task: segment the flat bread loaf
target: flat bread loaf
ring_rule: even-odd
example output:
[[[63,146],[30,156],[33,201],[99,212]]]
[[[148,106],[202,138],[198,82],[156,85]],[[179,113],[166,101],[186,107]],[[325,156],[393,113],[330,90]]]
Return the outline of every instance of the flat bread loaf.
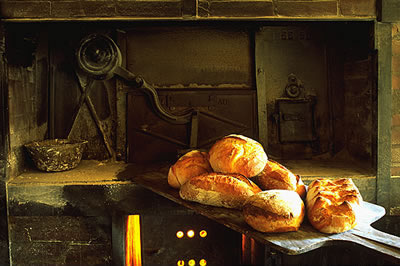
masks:
[[[281,164],[275,161],[269,159],[265,167],[261,173],[254,178],[254,180],[259,186],[262,190],[281,189],[295,191],[299,194],[300,197],[304,198],[306,194],[306,188],[299,175],[296,175]]]
[[[305,214],[305,207],[303,202],[300,197],[296,192],[288,190],[267,190],[256,194],[248,198],[244,204],[242,210],[245,221],[254,229],[261,232],[280,232],[297,231],[303,221]]]
[[[208,154],[205,152],[197,150],[193,150],[188,152],[181,157],[169,168],[168,177],[168,183],[171,187],[178,188],[185,183],[191,178],[198,175],[213,172],[208,160]]]
[[[245,136],[232,134],[222,138],[215,143],[209,150],[209,160],[214,172],[227,173],[234,173],[241,174],[248,178],[258,175],[264,168],[268,160],[268,158],[261,144],[254,140]]]
[[[313,227],[324,233],[340,233],[351,229],[355,227],[360,214],[362,197],[358,189],[350,178],[330,179],[325,178],[315,180],[309,185],[306,199],[308,219]]]
[[[241,209],[244,202],[247,198],[261,191],[261,189],[253,182],[238,174],[231,174],[212,173],[208,174],[204,174],[192,178],[182,185],[179,192],[180,197],[185,200],[192,201],[207,205],[230,208]]]

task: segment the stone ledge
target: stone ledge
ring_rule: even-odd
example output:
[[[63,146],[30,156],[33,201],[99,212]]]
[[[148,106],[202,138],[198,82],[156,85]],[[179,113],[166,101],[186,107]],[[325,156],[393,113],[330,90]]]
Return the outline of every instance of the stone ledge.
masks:
[[[69,171],[54,173],[48,173],[30,170],[17,177],[11,179],[6,184],[9,216],[104,216],[138,214],[150,215],[155,213],[172,214],[195,213],[188,209],[135,183],[133,179],[137,176],[144,175],[151,178],[153,174],[167,178],[167,172],[170,164],[166,163],[150,165],[137,165],[118,162],[108,163],[84,160],[77,168]],[[366,169],[356,167],[348,163],[305,160],[303,161],[293,161],[281,162],[296,174],[300,174],[305,184],[309,184],[312,180],[322,177],[338,178],[343,177],[351,177],[359,189],[365,201],[376,203],[376,176]],[[391,195],[395,195],[400,187],[400,178],[391,178]],[[390,215],[399,215],[397,209],[400,205],[400,199],[392,198]]]
[[[155,167],[145,167],[116,162],[105,163],[97,161],[89,161],[83,160],[77,168],[68,171],[51,173],[30,170],[17,177],[13,178],[6,184],[7,188],[9,215],[14,216],[58,216],[62,215],[79,216],[106,216],[116,214],[151,213],[159,211],[166,213],[186,212],[176,204],[132,182],[133,177]]]
[[[10,180],[6,185],[7,189],[9,213],[13,216],[58,215],[85,216],[104,216],[116,214],[150,213],[159,212],[169,213],[180,212],[189,212],[191,211],[169,200],[134,183],[135,176],[144,175],[150,177],[154,174],[167,176],[168,169],[170,164],[166,162],[152,165],[127,164],[122,162],[103,162],[91,160],[83,160],[77,168],[68,171],[51,173],[34,170],[30,170]],[[301,175],[303,180],[306,184],[319,177],[351,177],[359,188],[365,200],[374,203],[376,196],[375,186],[376,180],[374,175],[364,169],[341,162],[335,162],[303,160],[283,162],[290,170]]]

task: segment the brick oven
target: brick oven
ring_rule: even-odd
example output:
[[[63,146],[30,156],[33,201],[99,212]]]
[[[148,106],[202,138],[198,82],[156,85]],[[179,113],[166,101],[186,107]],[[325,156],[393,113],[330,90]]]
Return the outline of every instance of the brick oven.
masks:
[[[1,1],[0,122],[1,126],[0,151],[0,265],[129,265],[127,250],[136,250],[127,239],[127,221],[136,219],[136,232],[140,231],[139,261],[145,265],[340,265],[400,263],[400,250],[364,240],[357,244],[345,238],[337,240],[334,245],[318,243],[307,251],[291,254],[272,241],[265,243],[262,236],[242,227],[235,213],[222,212],[185,203],[172,192],[156,183],[165,178],[168,168],[184,151],[193,148],[207,149],[219,138],[227,134],[238,133],[257,139],[263,144],[269,157],[281,162],[308,183],[318,177],[351,177],[359,188],[364,200],[384,207],[386,215],[375,223],[374,228],[399,236],[400,194],[399,120],[400,78],[400,4],[394,0],[312,0],[218,1],[212,0],[102,1]],[[44,172],[36,169],[24,146],[28,142],[54,138],[82,139],[87,141],[82,160],[76,169],[60,172]],[[92,60],[94,69],[113,56],[119,57],[120,65],[100,75],[82,68],[82,60]],[[106,40],[93,49],[82,49],[84,42],[99,36]],[[186,118],[178,123],[170,117]],[[105,46],[111,43],[117,50]],[[112,51],[112,56],[101,54]]]

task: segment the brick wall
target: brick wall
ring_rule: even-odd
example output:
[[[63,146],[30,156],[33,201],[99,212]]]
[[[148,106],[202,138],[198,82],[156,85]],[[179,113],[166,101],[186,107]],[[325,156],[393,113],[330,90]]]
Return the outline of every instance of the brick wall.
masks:
[[[376,0],[308,0],[304,1],[294,0],[181,0],[171,0],[111,1],[98,0],[94,1],[84,0],[66,0],[32,1],[21,0],[15,1],[9,1],[1,0],[0,13],[3,18],[14,18],[21,19],[26,18],[39,19],[43,18],[52,19],[96,18],[125,17],[137,18],[144,17],[174,18],[191,17],[292,17],[335,17],[339,18],[348,17],[375,17],[376,13]]]

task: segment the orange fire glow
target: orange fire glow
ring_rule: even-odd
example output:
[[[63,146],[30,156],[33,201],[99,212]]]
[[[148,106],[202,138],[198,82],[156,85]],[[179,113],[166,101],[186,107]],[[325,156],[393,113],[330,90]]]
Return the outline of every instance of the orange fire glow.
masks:
[[[141,251],[140,227],[140,215],[128,215],[126,221],[126,226],[125,249],[125,266],[142,266]]]

